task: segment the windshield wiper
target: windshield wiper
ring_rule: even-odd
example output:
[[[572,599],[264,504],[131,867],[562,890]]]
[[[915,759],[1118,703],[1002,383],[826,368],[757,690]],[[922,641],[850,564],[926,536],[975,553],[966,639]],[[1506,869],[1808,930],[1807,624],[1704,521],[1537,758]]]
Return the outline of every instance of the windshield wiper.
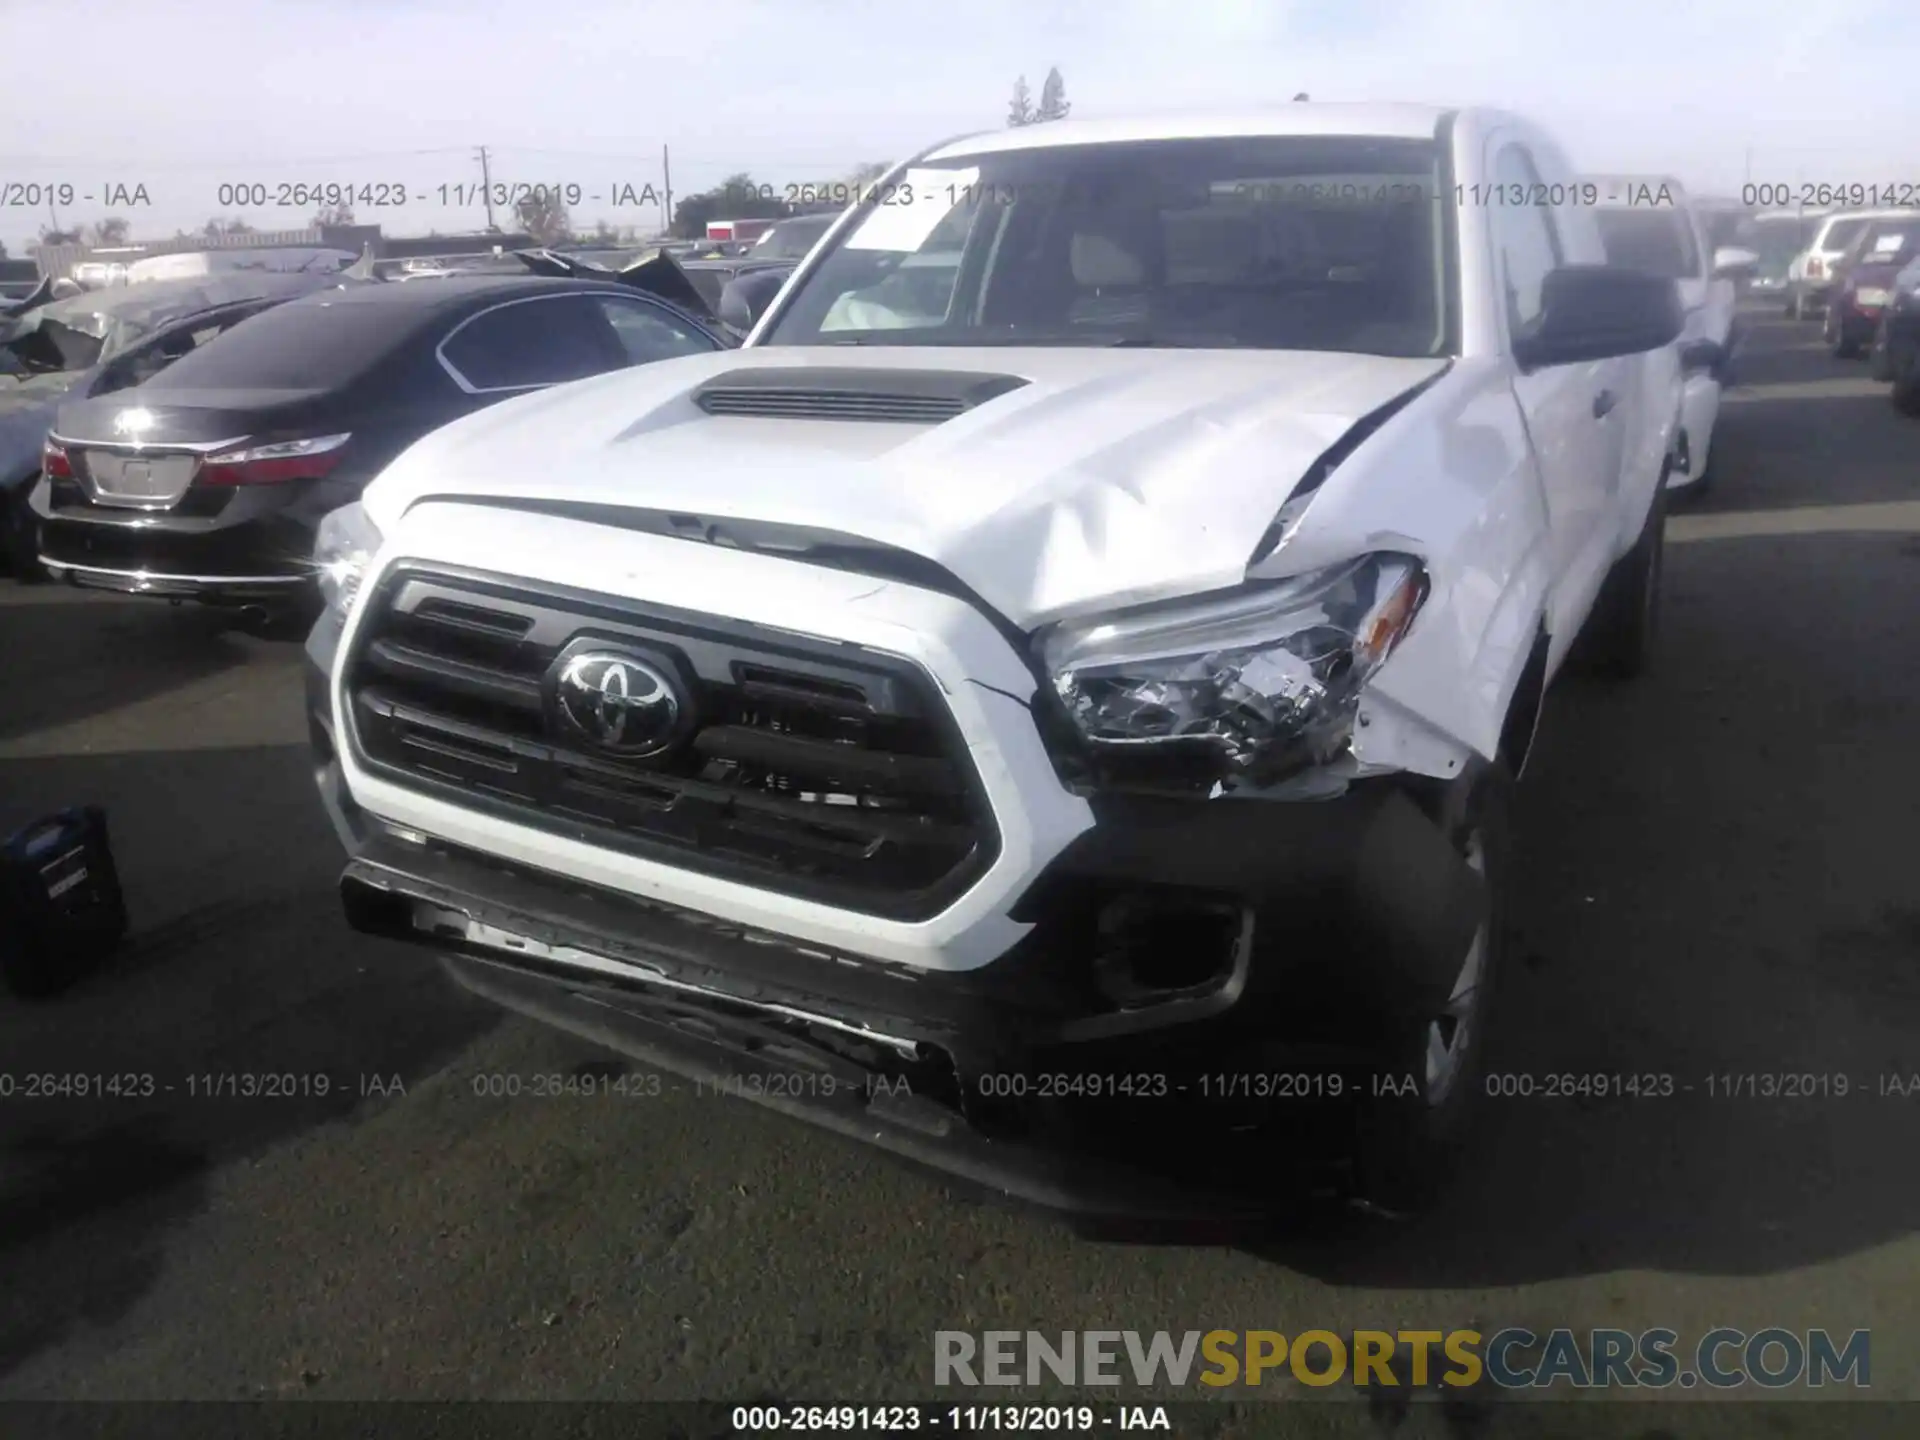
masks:
[[[1163,332],[1121,332],[1086,330],[1087,331],[1001,333],[985,337],[970,337],[953,341],[956,345],[1111,348],[1243,348],[1243,343],[1235,336],[1214,332],[1171,333]]]

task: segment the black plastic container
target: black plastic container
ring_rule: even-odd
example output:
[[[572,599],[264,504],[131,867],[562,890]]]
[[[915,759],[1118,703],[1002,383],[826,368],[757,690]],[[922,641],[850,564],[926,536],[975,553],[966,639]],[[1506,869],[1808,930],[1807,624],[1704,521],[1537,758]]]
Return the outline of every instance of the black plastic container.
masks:
[[[120,881],[110,849],[105,812],[96,806],[70,808],[31,823],[0,844],[0,979],[17,996],[43,996],[63,990],[114,953],[126,933],[128,922]]]

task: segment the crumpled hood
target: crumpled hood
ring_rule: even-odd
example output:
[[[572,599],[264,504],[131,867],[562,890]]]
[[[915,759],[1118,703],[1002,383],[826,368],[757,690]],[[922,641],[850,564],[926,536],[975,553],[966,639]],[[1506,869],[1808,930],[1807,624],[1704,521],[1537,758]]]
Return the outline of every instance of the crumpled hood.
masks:
[[[1296,483],[1358,420],[1436,374],[1448,362],[1315,352],[861,346],[756,348],[664,362],[501,403],[420,440],[367,490],[369,515],[390,536],[416,499],[467,495],[631,507],[718,519],[757,520],[842,532],[909,551],[941,564],[1010,621],[1024,628],[1097,606],[1137,602],[1234,584]],[[690,397],[701,384],[725,373],[767,367],[967,372],[1026,381],[941,424],[707,415]]]

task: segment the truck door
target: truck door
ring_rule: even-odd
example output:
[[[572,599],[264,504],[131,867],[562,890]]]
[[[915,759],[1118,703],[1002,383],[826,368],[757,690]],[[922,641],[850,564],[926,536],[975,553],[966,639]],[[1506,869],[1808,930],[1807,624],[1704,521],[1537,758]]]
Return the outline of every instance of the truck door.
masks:
[[[1549,519],[1549,541],[1555,588],[1550,610],[1550,668],[1556,668],[1588,612],[1613,559],[1617,534],[1615,501],[1625,455],[1626,425],[1640,398],[1620,359],[1522,369],[1512,367],[1512,388],[1529,433]],[[1539,317],[1542,286],[1549,271],[1571,262],[1538,168],[1526,145],[1509,133],[1497,132],[1490,138],[1487,174],[1493,182],[1490,232],[1494,248],[1494,273],[1501,288],[1509,340]]]

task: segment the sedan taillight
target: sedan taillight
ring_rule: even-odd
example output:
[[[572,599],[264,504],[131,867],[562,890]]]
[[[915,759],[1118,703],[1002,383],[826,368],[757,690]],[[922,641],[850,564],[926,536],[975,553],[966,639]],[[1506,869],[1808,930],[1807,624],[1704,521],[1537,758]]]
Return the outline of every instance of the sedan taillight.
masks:
[[[272,443],[211,455],[204,460],[196,480],[211,485],[273,484],[324,477],[339,464],[351,434],[340,434]]]
[[[69,457],[65,447],[48,438],[43,448],[42,473],[50,479],[72,479],[73,473]]]

